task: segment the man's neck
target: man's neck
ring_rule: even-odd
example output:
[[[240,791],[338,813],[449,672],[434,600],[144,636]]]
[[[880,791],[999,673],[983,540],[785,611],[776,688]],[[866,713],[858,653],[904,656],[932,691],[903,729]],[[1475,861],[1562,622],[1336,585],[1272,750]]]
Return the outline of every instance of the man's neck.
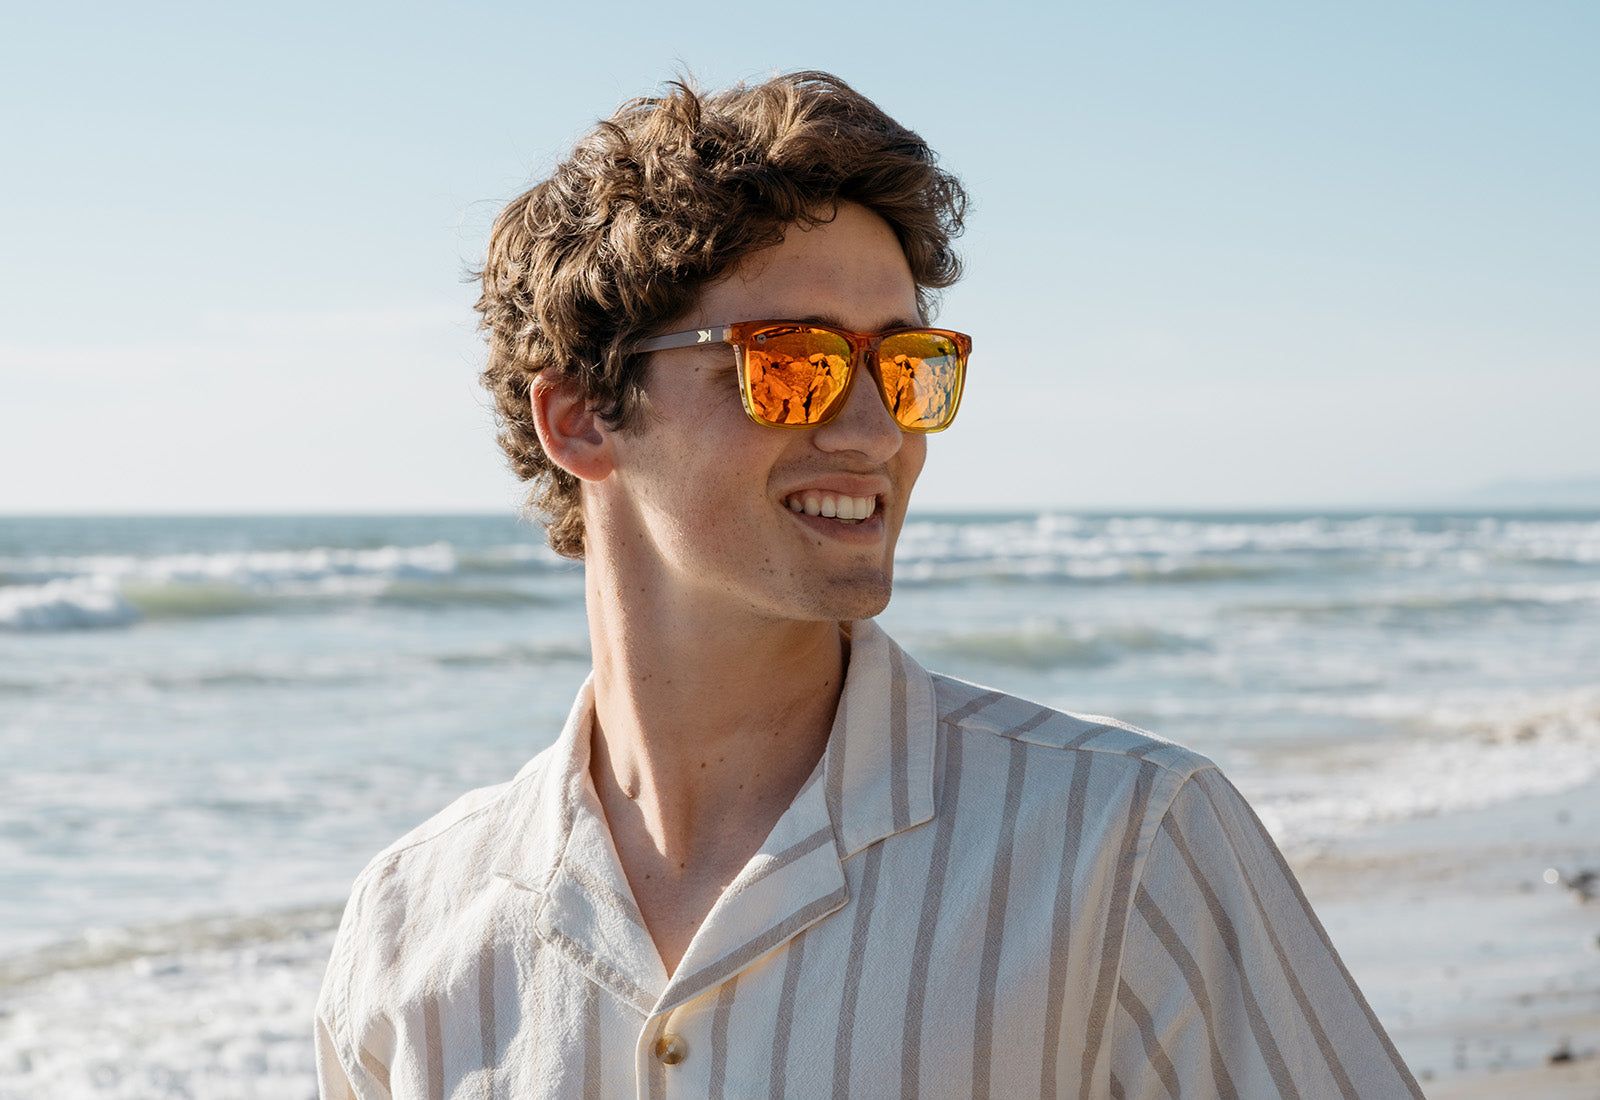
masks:
[[[789,622],[663,605],[651,588],[607,583],[590,561],[588,591],[596,715],[590,770],[625,872],[668,973],[673,971],[714,902],[757,850],[823,755],[844,680],[846,639],[835,622]]]

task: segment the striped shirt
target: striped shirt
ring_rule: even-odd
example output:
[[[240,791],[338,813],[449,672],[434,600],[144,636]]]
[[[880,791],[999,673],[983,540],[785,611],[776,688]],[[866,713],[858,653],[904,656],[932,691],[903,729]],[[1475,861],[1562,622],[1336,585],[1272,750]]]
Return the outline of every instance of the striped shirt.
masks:
[[[324,1098],[709,1097],[1420,1097],[1417,1087],[1328,941],[1284,861],[1240,796],[1205,758],[1111,720],[1066,714],[924,671],[871,622],[855,623],[847,679],[824,758],[761,848],[713,907],[673,975],[666,973],[627,886],[587,769],[593,693],[586,684],[558,741],[507,783],[470,794],[378,856],[358,878],[333,951],[315,1022]]]

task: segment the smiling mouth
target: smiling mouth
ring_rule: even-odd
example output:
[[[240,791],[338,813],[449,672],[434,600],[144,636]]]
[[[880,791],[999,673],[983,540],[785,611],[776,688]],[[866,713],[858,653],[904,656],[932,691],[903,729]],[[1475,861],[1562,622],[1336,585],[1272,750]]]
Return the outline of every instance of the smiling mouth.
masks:
[[[806,491],[790,495],[785,502],[792,512],[832,519],[842,523],[852,524],[861,522],[871,517],[877,509],[877,500],[875,496],[857,497],[814,491]]]

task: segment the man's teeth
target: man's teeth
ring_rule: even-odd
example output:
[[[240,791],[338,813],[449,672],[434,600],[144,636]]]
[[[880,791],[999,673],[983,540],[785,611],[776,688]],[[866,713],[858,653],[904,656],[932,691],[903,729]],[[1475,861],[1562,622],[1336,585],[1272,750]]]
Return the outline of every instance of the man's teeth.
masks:
[[[857,522],[869,518],[875,510],[876,500],[874,496],[854,497],[812,492],[806,492],[788,497],[787,506],[794,512],[852,522]]]

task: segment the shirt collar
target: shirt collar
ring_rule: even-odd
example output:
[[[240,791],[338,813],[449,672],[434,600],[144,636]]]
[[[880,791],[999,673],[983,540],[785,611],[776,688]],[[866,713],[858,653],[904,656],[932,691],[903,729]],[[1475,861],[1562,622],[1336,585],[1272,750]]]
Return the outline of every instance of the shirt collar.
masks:
[[[929,820],[934,814],[934,774],[936,723],[935,695],[931,677],[871,620],[852,623],[850,664],[824,761],[828,810],[841,857],[848,857],[883,838]]]
[[[494,874],[524,889],[543,894],[561,861],[586,789],[594,708],[593,673],[581,686],[564,725],[554,744],[527,763],[509,786],[507,797],[514,800],[507,811],[507,841],[494,867]]]
[[[588,775],[593,709],[593,680],[584,683],[556,745],[533,761],[512,785],[516,806],[506,815],[511,828],[495,874],[538,896],[539,932],[642,1011],[663,1011],[717,982],[848,902],[842,860],[887,837],[932,819],[936,723],[932,678],[870,621],[853,623],[849,667],[824,758],[750,862],[717,903],[669,982],[635,908]]]
[[[935,692],[930,675],[870,619],[847,624],[851,643],[848,669],[821,770],[827,812],[840,858],[848,858],[881,839],[930,820],[933,816],[936,724]],[[525,766],[511,786],[522,805],[520,843],[502,859],[498,871],[528,888],[543,890],[561,860],[576,814],[585,801],[594,701],[592,674],[579,691],[555,745]]]

